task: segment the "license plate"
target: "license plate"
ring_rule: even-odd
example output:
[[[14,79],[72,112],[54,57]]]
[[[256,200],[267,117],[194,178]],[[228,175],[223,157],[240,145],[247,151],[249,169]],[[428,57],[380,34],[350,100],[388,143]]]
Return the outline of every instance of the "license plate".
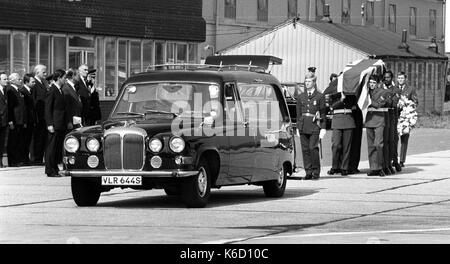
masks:
[[[137,186],[141,186],[142,184],[142,176],[102,176],[102,185],[106,185],[121,186],[126,185]]]

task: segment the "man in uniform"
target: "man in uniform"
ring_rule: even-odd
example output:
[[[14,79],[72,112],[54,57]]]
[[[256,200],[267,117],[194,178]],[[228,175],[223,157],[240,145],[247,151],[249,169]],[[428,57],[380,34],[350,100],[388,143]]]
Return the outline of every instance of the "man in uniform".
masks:
[[[316,79],[315,75],[311,73],[307,73],[305,77],[305,92],[300,94],[297,99],[297,128],[300,134],[300,135],[304,166],[306,173],[305,180],[315,179],[314,180],[320,179],[320,167],[319,144],[319,140],[323,138],[326,132],[325,127],[325,105],[324,98],[320,92],[316,88]]]
[[[397,78],[398,85],[397,87],[400,92],[401,96],[403,96],[410,100],[414,101],[416,103],[416,107],[418,105],[418,101],[416,92],[415,88],[408,85],[407,84],[407,76],[405,72],[402,71],[398,73]],[[401,145],[400,158],[400,166],[403,167],[406,159],[407,148],[408,146],[409,134],[405,134],[400,136]],[[398,132],[397,134],[397,143],[398,141]],[[397,145],[398,147],[398,142]]]
[[[385,176],[385,173],[383,169],[384,163],[384,151],[383,151],[385,135],[385,114],[388,110],[387,106],[390,104],[388,96],[389,91],[378,86],[379,78],[373,74],[369,79],[369,93],[371,100],[371,104],[368,108],[365,125],[366,129],[370,172],[366,175],[371,176]]]
[[[389,120],[390,124],[389,131],[389,137],[390,145],[389,143],[390,162],[397,172],[401,172],[401,167],[398,161],[398,142],[399,138],[397,129],[399,113],[398,104],[401,95],[401,91],[398,86],[393,85],[391,80],[391,85],[385,87],[391,91],[392,95],[392,104],[389,110]],[[388,70],[387,74],[388,72],[392,76],[392,72]],[[392,81],[392,77],[390,78]]]
[[[395,171],[391,164],[392,163],[393,155],[394,151],[392,145],[394,138],[394,131],[396,128],[395,121],[393,121],[395,115],[394,108],[395,92],[392,90],[395,85],[393,81],[393,73],[390,71],[386,71],[383,76],[383,87],[386,91],[386,96],[389,101],[389,104],[385,106],[389,109],[385,114],[385,119],[384,142],[384,163],[383,170],[387,176],[388,175],[395,174]]]
[[[347,96],[343,93],[339,93],[329,98],[332,98],[330,106],[333,116],[331,124],[331,129],[333,130],[332,137],[332,167],[328,174],[332,175],[336,173],[341,173],[342,177],[348,175],[350,158],[350,154],[353,130],[356,127],[354,119],[352,115],[352,108],[356,103],[356,96]]]

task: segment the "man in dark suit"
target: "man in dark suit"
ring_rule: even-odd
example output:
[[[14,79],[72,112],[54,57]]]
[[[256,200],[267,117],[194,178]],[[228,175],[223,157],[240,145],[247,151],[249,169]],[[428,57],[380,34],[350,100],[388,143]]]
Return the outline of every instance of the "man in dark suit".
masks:
[[[100,107],[99,94],[95,86],[95,76],[96,71],[94,68],[93,70],[89,70],[87,80],[87,85],[90,92],[90,97],[89,112],[88,116],[89,116],[88,122],[89,121],[87,125],[95,125],[97,120],[101,120],[101,111]]]
[[[76,72],[69,70],[66,75],[66,83],[63,85],[62,90],[65,98],[67,111],[66,112],[66,120],[68,121],[68,125],[67,129],[72,130],[81,127],[82,121],[81,115],[82,113],[82,105],[80,97],[75,88],[74,77]]]
[[[18,73],[13,73],[9,76],[10,86],[7,88],[8,106],[9,134],[8,139],[7,151],[8,155],[8,164],[13,167],[25,165],[22,154],[24,131],[28,123],[27,118],[25,102],[23,94],[18,90],[22,85],[22,80]]]
[[[89,70],[88,71],[88,66],[85,64],[81,64],[78,69],[78,73],[77,77],[75,81],[75,87],[77,91],[80,96],[83,107],[82,110],[82,114],[81,116],[83,121],[83,125],[89,125],[90,123],[89,115],[90,101],[90,91],[88,87],[88,82],[87,78]]]
[[[36,121],[35,108],[35,104],[31,92],[36,82],[32,74],[25,74],[23,81],[24,85],[19,90],[24,96],[26,110],[25,114],[27,115],[27,123],[24,128],[22,150],[21,149],[22,155],[25,165],[31,164],[30,155],[30,147],[33,133]]]
[[[368,108],[365,125],[366,129],[370,171],[367,175],[370,176],[385,176],[385,173],[383,169],[384,163],[384,151],[383,151],[385,135],[385,117],[388,110],[386,106],[390,103],[387,97],[388,91],[379,86],[378,88],[379,78],[373,74],[369,79],[369,93],[371,100],[371,104]]]
[[[48,144],[45,155],[45,172],[48,177],[60,177],[59,172],[58,164],[62,159],[62,151],[64,138],[67,129],[68,123],[66,119],[66,102],[62,91],[62,87],[65,82],[65,76],[66,74],[64,70],[56,70],[53,74],[53,78],[54,82],[50,88],[45,103],[45,119],[47,123],[48,135]]]
[[[402,71],[398,73],[397,77],[397,81],[398,83],[397,87],[400,92],[401,96],[403,96],[410,100],[411,100],[416,103],[416,107],[418,104],[418,100],[415,88],[408,85],[407,84],[407,77],[406,73]],[[400,136],[401,145],[400,158],[400,166],[403,167],[406,160],[406,156],[409,138],[409,134],[405,134]],[[397,138],[397,147],[398,145],[398,136]]]
[[[46,66],[40,64],[34,67],[34,75],[36,83],[32,90],[32,96],[35,104],[36,118],[36,124],[33,133],[33,137],[32,160],[33,164],[38,165],[43,165],[43,159],[46,146],[47,133],[47,129],[45,117],[45,101],[48,89],[48,85],[45,79],[47,75],[47,70]]]
[[[305,79],[305,92],[300,94],[297,99],[297,128],[300,134],[301,143],[304,167],[306,172],[305,180],[315,179],[316,180],[320,178],[320,167],[319,144],[319,140],[325,136],[326,130],[325,131],[326,126],[325,113],[326,110],[324,96],[316,88],[316,79],[315,75],[311,73],[307,73]]]
[[[8,84],[8,78],[6,74],[4,73],[0,73],[0,168],[4,168],[3,160],[3,156],[5,149],[5,145],[6,133],[8,126],[8,108],[7,99],[6,88]]]

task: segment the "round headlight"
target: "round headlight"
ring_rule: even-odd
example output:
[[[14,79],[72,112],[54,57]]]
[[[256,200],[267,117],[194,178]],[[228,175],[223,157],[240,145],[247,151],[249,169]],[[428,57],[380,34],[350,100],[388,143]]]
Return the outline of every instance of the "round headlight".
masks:
[[[74,153],[78,150],[80,145],[78,139],[72,136],[66,138],[64,143],[64,147],[67,152]]]
[[[183,151],[185,147],[185,142],[182,138],[178,137],[172,137],[169,142],[169,146],[172,151],[176,153],[179,153]]]
[[[99,150],[100,146],[100,145],[99,141],[95,138],[89,138],[88,140],[87,138],[86,145],[87,149],[92,152],[97,152]]]
[[[148,146],[151,151],[155,153],[156,153],[160,152],[162,148],[162,144],[161,140],[157,139],[158,138],[154,138],[150,140]]]

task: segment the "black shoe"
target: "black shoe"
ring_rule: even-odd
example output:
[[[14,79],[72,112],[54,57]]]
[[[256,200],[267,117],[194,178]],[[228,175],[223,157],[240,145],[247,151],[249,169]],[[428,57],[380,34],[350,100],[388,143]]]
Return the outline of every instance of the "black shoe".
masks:
[[[380,172],[384,174],[382,170],[373,170],[369,172],[368,171],[367,176],[380,176]]]
[[[360,170],[356,169],[352,169],[348,170],[348,173],[349,175],[356,174],[360,173]]]
[[[394,166],[396,171],[399,172],[403,171],[402,170],[402,168],[400,164],[396,163],[392,165]]]
[[[329,175],[333,175],[341,172],[341,170],[339,169],[332,169],[334,168],[330,169],[327,173]]]
[[[306,174],[306,177],[305,175],[304,180],[310,180],[314,177],[313,176],[312,174]]]
[[[400,167],[405,167],[404,162],[400,162]]]
[[[319,180],[320,176],[321,175],[316,174],[313,174],[312,176],[312,180]]]
[[[348,171],[346,170],[341,170],[341,175],[343,176],[347,176],[348,175]]]
[[[379,176],[382,177],[386,176],[384,172],[382,171],[384,170],[380,170],[379,172]]]
[[[53,173],[51,174],[46,175],[49,177],[63,177],[58,173]]]
[[[383,171],[385,175],[391,175],[391,170],[390,172],[389,168],[383,168],[382,171]]]
[[[392,175],[396,174],[396,173],[395,169],[391,166],[388,167],[388,168],[390,171]]]

